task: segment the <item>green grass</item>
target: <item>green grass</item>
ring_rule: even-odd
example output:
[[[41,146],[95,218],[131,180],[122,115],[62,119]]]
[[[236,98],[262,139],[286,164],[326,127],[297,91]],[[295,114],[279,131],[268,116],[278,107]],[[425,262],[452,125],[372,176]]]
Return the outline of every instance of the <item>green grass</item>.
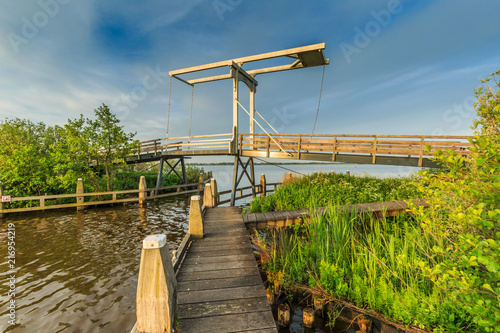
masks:
[[[287,181],[273,193],[268,196],[254,199],[245,211],[246,213],[265,212],[277,210],[288,210],[319,207],[325,207],[329,205],[341,205],[418,198],[419,194],[411,182],[415,180],[416,176],[408,177],[388,178],[384,179],[368,176],[347,176],[343,174],[333,173],[329,174],[315,173],[309,176],[297,178]]]

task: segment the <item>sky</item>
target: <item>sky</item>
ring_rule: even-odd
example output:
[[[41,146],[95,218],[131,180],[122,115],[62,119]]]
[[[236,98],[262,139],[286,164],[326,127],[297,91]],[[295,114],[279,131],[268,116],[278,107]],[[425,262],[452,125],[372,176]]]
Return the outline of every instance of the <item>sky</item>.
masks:
[[[325,55],[331,62],[325,68],[321,99],[320,95],[323,66],[257,76],[256,109],[281,133],[311,133],[320,102],[315,134],[400,134],[423,135],[471,135],[470,125],[474,116],[474,91],[488,75],[500,68],[500,2],[496,0],[379,0],[334,1],[190,0],[119,0],[41,0],[37,1],[1,1],[0,6],[0,119],[25,118],[50,125],[61,125],[81,114],[88,118],[93,118],[93,110],[104,103],[118,116],[126,132],[136,132],[140,141],[166,137],[169,97],[169,71],[224,60],[318,43],[326,43]],[[232,81],[226,80],[195,85],[191,135],[200,135],[232,132]],[[169,136],[186,136],[189,132],[191,88],[175,79],[171,87]],[[244,133],[248,127],[248,117],[241,110],[239,123]],[[248,105],[248,90],[241,89],[242,105]],[[214,74],[229,73],[229,68],[223,68]]]

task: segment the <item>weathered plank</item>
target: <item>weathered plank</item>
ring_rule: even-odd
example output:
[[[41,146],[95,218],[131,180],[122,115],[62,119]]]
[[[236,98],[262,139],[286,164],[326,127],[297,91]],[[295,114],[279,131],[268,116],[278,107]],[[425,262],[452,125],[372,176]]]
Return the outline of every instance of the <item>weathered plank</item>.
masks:
[[[190,281],[203,280],[228,278],[242,276],[244,276],[255,273],[255,267],[244,267],[242,268],[238,268],[221,270],[213,271],[186,272],[181,269],[177,276],[177,282]]]
[[[182,332],[193,332],[216,333],[248,332],[250,330],[274,329],[269,332],[277,332],[274,320],[270,310],[267,311],[255,312],[240,314],[235,314],[214,316],[182,320],[181,325]]]
[[[229,288],[238,287],[243,285],[248,286],[259,285],[263,284],[260,275],[261,274],[251,274],[247,275],[226,278],[216,279],[203,280],[191,281],[184,281],[178,283],[178,289],[180,292],[185,291],[208,290]]]
[[[206,290],[200,290],[181,292],[178,293],[178,300],[179,304],[184,304],[204,302],[222,301],[227,300],[244,299],[258,297],[266,298],[266,294],[262,285],[253,285],[249,286],[216,289]]]
[[[258,297],[259,298],[254,298],[229,300],[213,302],[203,302],[188,304],[182,304],[178,306],[180,316],[183,320],[204,317],[225,315],[265,311],[269,306],[266,298]]]
[[[227,251],[225,255],[218,256],[206,257],[201,254],[190,256],[184,260],[184,265],[194,265],[203,264],[218,263],[222,263],[232,261],[255,261],[255,257],[252,253],[248,252],[243,254],[228,254]]]

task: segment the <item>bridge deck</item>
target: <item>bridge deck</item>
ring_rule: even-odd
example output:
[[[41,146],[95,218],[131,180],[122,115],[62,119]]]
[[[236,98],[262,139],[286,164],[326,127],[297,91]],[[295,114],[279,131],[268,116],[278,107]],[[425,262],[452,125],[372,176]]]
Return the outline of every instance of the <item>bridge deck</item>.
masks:
[[[277,332],[277,330],[251,246],[241,213],[240,209],[236,207],[219,207],[206,210],[204,224],[205,237],[192,243],[178,273],[177,278],[179,291],[178,298],[178,307],[181,320],[181,330],[186,333],[193,332],[229,332],[266,333]]]
[[[126,159],[128,163],[139,163],[157,160],[161,158],[174,158],[184,156],[235,155],[253,157],[294,159],[299,160],[337,162],[361,164],[374,164],[425,167],[440,167],[431,158],[437,150],[450,150],[462,156],[467,156],[472,145],[468,140],[469,136],[423,136],[401,135],[333,135],[279,134],[272,135],[256,134],[240,134],[236,137],[232,137],[228,134],[201,136],[186,138],[159,139],[141,142],[141,146],[137,154]]]

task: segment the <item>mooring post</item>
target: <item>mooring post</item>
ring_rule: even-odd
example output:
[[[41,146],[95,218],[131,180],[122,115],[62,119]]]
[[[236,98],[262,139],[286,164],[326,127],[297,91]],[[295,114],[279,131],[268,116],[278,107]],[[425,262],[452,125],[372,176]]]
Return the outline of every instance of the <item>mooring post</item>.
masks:
[[[203,202],[206,208],[211,208],[213,207],[213,195],[210,182],[209,184],[208,182],[206,185],[205,183],[204,197]]]
[[[210,182],[212,193],[213,202],[212,207],[216,207],[218,206],[219,198],[217,186],[217,182],[216,182],[215,178],[211,178]]]
[[[196,196],[191,196],[190,208],[189,217],[189,233],[195,238],[203,238],[203,222],[202,217],[200,197],[199,195],[194,195]]]
[[[139,186],[139,190],[141,190],[141,192],[139,192],[139,206],[142,208],[146,207],[147,203],[147,186],[145,178],[145,176],[141,176],[140,179]]]
[[[177,309],[177,283],[173,269],[171,256],[168,243],[166,239],[166,235],[150,235],[143,240],[138,281],[136,307],[137,305],[137,331],[141,333],[157,333],[172,332],[174,328]]]
[[[79,178],[78,177],[77,182],[76,194],[84,194],[83,178]],[[77,211],[83,211],[85,207],[82,205],[84,202],[84,196],[78,196],[77,198],[77,202],[78,206],[77,207]]]
[[[260,197],[262,197],[266,196],[266,179],[265,174],[261,174],[260,183],[260,188],[261,186],[260,193]]]
[[[0,183],[0,200],[3,194],[3,186],[1,182]],[[3,202],[1,199],[0,202],[0,210],[3,210]],[[2,213],[0,213],[0,219],[4,217],[4,214]]]

